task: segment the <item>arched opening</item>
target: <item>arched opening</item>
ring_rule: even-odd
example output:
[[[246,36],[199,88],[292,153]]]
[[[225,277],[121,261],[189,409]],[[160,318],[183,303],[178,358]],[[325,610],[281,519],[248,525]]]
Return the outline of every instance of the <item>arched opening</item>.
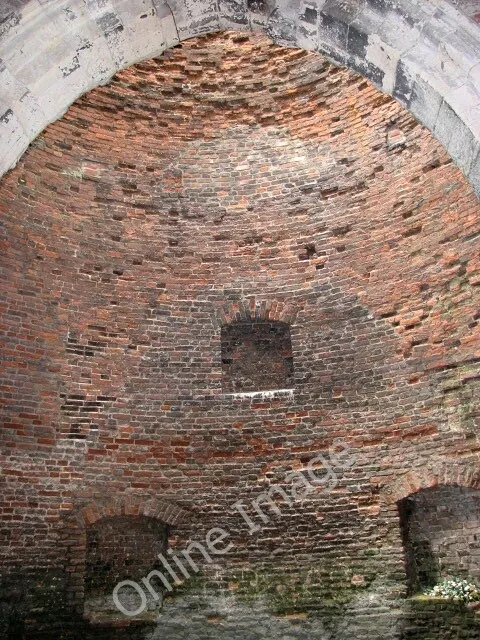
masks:
[[[166,525],[157,519],[140,516],[112,516],[102,518],[86,528],[85,596],[84,613],[86,618],[94,622],[112,616],[117,618],[119,609],[113,598],[114,588],[125,581],[139,582],[152,571],[162,567],[159,556],[166,553],[168,529]],[[125,584],[118,592],[118,601],[128,612],[143,608],[137,590]],[[158,598],[149,595],[143,614],[154,613],[162,607],[162,585],[158,584]]]
[[[422,489],[398,502],[401,530],[404,547],[408,589],[409,594],[418,593],[438,583],[441,579],[458,577],[476,579],[480,578],[480,490],[454,485],[441,485],[436,487]]]
[[[339,471],[339,487],[324,504],[313,495],[295,505],[291,518],[271,522],[258,538],[241,533],[229,566],[253,565],[252,574],[264,574],[268,588],[307,624],[324,604],[323,580],[309,574],[327,544],[332,570],[332,590],[354,600],[357,612],[375,608],[376,621],[385,616],[385,576],[394,576],[402,590],[397,519],[395,525],[398,554],[391,563],[387,549],[371,565],[368,553],[383,546],[385,530],[372,488],[385,477],[399,477],[434,450],[439,456],[476,455],[475,444],[460,433],[439,434],[432,370],[470,359],[475,330],[477,202],[445,152],[406,112],[362,79],[313,55],[229,33],[187,42],[162,58],[133,67],[80,101],[33,146],[17,170],[6,176],[0,200],[5,219],[8,295],[5,322],[10,338],[4,384],[8,414],[4,436],[8,463],[7,504],[18,504],[18,473],[31,480],[28,521],[18,505],[25,541],[39,539],[38,524],[43,524],[42,546],[52,564],[63,560],[55,545],[53,519],[81,496],[122,493],[126,503],[84,510],[89,527],[103,517],[154,513],[130,502],[137,489],[181,503],[199,516],[182,534],[194,538],[200,528],[221,525],[236,533],[242,523],[231,510],[233,499],[247,504],[283,479],[284,470],[301,468],[336,436],[360,444],[355,468]],[[271,318],[292,327],[299,394],[277,402],[238,402],[221,394],[219,326],[237,322],[269,324]],[[191,588],[190,603],[209,588],[234,599],[239,579],[250,594],[256,575],[237,576],[221,565]],[[83,582],[85,528],[64,536],[78,598]],[[202,620],[196,637],[209,637],[211,606],[198,607],[186,623],[181,598],[173,603],[169,629]],[[258,590],[247,617],[255,634],[263,595]],[[270,617],[267,623],[281,628],[271,636],[289,635],[289,621]],[[285,580],[294,573],[305,577],[298,602],[298,580],[285,585],[292,598],[284,602]],[[29,567],[28,546],[14,536],[15,552]],[[376,637],[390,637],[373,622]],[[268,557],[273,572],[265,574],[264,559]]]

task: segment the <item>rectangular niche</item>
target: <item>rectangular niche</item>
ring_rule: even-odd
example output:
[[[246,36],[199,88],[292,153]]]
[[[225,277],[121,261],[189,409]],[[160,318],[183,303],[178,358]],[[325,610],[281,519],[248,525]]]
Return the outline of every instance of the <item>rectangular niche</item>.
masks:
[[[225,393],[246,393],[282,389],[287,389],[293,386],[293,376],[294,372],[290,329],[287,324],[280,322],[260,322],[253,321],[235,323],[224,326],[221,333],[222,381],[222,388]]]
[[[141,579],[154,569],[163,570],[158,555],[165,554],[167,545],[167,526],[157,519],[141,516],[114,516],[102,518],[87,528],[85,580],[85,595],[84,616],[94,622],[105,622],[123,615],[114,604],[113,591],[116,585],[126,580],[130,580],[141,583]],[[141,603],[139,596],[133,589],[124,588],[119,594],[119,600],[127,610],[135,611]],[[158,587],[159,599],[149,598],[143,617],[148,616],[162,607],[162,586],[159,582]]]

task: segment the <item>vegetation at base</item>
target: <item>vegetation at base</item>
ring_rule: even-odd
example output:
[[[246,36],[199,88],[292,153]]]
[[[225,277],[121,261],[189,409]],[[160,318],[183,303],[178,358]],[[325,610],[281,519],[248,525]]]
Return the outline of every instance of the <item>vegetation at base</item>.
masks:
[[[429,590],[424,592],[424,595],[434,597],[466,603],[480,601],[480,587],[474,582],[469,581],[465,579],[455,578],[450,579],[446,579]]]

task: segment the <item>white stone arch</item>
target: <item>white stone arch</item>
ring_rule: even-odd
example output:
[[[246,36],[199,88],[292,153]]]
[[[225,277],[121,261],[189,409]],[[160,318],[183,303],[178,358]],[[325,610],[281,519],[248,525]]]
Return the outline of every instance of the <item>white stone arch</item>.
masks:
[[[76,99],[99,84],[105,84],[116,72],[141,60],[160,55],[165,50],[188,38],[225,29],[265,31],[277,44],[320,52],[332,61],[362,74],[408,109],[445,147],[480,196],[480,26],[461,13],[447,0],[283,0],[3,0],[0,7],[0,176],[14,166],[31,141],[51,122],[59,118]]]

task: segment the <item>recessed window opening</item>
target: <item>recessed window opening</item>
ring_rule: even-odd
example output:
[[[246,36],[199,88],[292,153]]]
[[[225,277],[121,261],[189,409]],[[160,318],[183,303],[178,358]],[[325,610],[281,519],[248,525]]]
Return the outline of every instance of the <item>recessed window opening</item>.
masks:
[[[293,376],[294,372],[290,328],[286,323],[278,322],[270,322],[253,321],[234,323],[223,327],[221,337],[221,349],[223,380],[222,386],[225,393],[240,393],[292,388],[293,384]]]

